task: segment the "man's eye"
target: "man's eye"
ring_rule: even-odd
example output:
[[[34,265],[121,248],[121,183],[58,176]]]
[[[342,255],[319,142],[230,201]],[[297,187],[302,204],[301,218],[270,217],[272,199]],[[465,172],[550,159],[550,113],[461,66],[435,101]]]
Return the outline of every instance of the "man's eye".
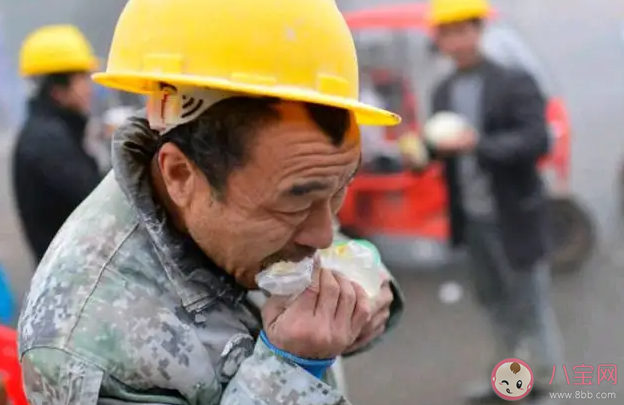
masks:
[[[503,380],[502,379],[501,384],[505,384],[509,385],[509,382],[507,380]]]

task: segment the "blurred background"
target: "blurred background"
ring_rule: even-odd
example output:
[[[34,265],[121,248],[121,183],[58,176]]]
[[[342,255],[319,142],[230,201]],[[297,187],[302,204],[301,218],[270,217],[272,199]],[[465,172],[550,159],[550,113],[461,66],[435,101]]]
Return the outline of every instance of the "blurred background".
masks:
[[[570,168],[561,191],[574,205],[576,211],[562,222],[580,221],[579,230],[563,227],[563,239],[578,231],[577,241],[570,242],[579,255],[557,272],[553,284],[555,304],[566,343],[566,366],[610,364],[624,365],[624,326],[616,320],[624,308],[624,238],[624,227],[621,221],[624,145],[624,2],[601,0],[502,0],[492,2],[499,12],[488,47],[503,61],[520,64],[533,72],[546,93],[566,106],[563,120],[569,124],[570,150],[562,164]],[[407,299],[407,310],[401,326],[375,350],[345,362],[353,404],[446,405],[459,401],[463,385],[486,364],[488,349],[492,345],[486,325],[465,287],[462,261],[447,254],[436,229],[415,229],[411,235],[385,223],[363,224],[355,218],[355,231],[380,244],[384,258],[400,281]],[[0,261],[17,304],[21,301],[34,269],[15,216],[9,181],[10,156],[16,130],[24,116],[26,88],[17,73],[19,48],[27,33],[44,24],[69,23],[77,25],[92,43],[98,55],[106,57],[114,26],[125,0],[65,0],[29,1],[0,0]],[[381,76],[398,78],[400,89],[378,90],[386,103],[395,104],[415,131],[427,110],[427,92],[444,69],[432,54],[426,34],[421,28],[397,33],[392,29],[367,29],[365,23],[354,30],[363,73]],[[112,107],[139,105],[142,100],[97,88],[95,95],[95,123]],[[370,0],[338,0],[338,5],[347,13],[401,3]],[[90,146],[105,171],[107,144],[98,137]],[[624,384],[607,388],[624,398]],[[606,400],[584,400],[585,404],[602,403]]]

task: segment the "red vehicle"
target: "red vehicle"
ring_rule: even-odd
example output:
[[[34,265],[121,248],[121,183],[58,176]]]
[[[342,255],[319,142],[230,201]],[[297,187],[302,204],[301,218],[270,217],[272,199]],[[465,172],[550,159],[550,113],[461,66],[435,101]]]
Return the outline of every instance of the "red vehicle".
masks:
[[[392,175],[365,173],[359,174],[352,184],[339,217],[343,232],[348,235],[367,238],[378,246],[388,266],[402,269],[443,264],[447,257],[444,247],[449,233],[446,206],[446,192],[439,165],[434,164],[425,173],[417,174],[408,171]],[[438,53],[430,37],[431,28],[427,20],[428,8],[425,3],[388,6],[346,13],[345,18],[354,35],[360,63],[361,75],[373,83],[376,91],[386,102],[385,108],[398,112],[405,119],[400,126],[388,129],[386,136],[392,139],[409,131],[418,132],[419,124],[428,114],[429,94],[436,83],[452,69],[451,62]],[[581,267],[593,250],[595,238],[591,219],[569,192],[569,166],[571,129],[564,101],[557,95],[555,87],[538,60],[515,30],[504,24],[494,11],[485,29],[482,47],[487,56],[504,65],[520,67],[532,73],[548,98],[547,116],[553,138],[552,152],[540,165],[550,187],[555,246],[552,260],[556,271],[572,271]]]
[[[20,366],[17,351],[17,334],[13,329],[0,325],[0,388],[4,388],[4,393],[8,398],[8,404],[17,405],[28,405],[22,386],[22,379]],[[0,405],[2,402],[2,397],[0,394]]]

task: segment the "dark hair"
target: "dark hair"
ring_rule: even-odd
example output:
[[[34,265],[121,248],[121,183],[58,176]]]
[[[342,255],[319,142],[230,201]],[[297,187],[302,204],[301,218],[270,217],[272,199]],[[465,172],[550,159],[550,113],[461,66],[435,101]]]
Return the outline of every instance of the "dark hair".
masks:
[[[484,26],[485,22],[483,18],[473,18],[469,20],[470,23],[474,25],[478,28],[482,28]]]
[[[68,72],[48,74],[40,78],[40,83],[36,97],[51,97],[52,92],[56,87],[60,87],[64,89],[68,88],[71,84],[72,77],[79,74],[84,74],[84,72],[71,71],[73,72]]]
[[[195,164],[202,170],[211,186],[218,194],[223,191],[230,173],[236,168],[245,165],[249,149],[253,143],[252,139],[257,129],[280,119],[277,105],[281,100],[274,98],[233,97],[219,102],[212,106],[197,119],[173,129],[162,138],[162,142],[172,142]],[[342,144],[351,123],[348,111],[338,108],[306,103],[305,107],[311,118],[336,146]]]

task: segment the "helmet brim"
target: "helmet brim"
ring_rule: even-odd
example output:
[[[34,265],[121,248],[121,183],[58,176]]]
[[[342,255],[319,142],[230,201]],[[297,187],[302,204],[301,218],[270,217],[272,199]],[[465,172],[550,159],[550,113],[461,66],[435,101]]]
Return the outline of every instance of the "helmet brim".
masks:
[[[24,66],[20,67],[20,75],[25,78],[39,76],[54,74],[73,72],[84,72],[91,73],[99,70],[102,64],[102,59],[94,57],[89,60],[81,61],[74,63],[60,64],[52,66],[51,65],[35,66]]]
[[[167,83],[173,85],[203,87],[250,94],[250,95],[274,97],[286,100],[306,102],[342,108],[352,111],[355,115],[359,125],[394,126],[401,122],[400,116],[389,111],[379,108],[345,97],[322,94],[318,92],[293,86],[252,84],[235,82],[227,79],[202,77],[176,74],[123,72],[101,72],[93,75],[93,80],[97,83],[104,86],[127,92],[141,94],[150,94],[156,89],[158,83]]]

